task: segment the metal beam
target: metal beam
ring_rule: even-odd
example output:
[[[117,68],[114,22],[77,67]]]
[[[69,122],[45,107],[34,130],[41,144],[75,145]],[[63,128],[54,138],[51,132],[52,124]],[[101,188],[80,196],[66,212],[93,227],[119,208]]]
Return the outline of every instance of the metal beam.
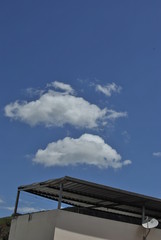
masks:
[[[60,189],[59,194],[58,205],[58,209],[61,209],[62,196],[63,188],[63,183],[60,183]]]
[[[14,212],[13,214],[16,215],[17,213],[18,204],[19,200],[20,192],[18,189],[17,194],[15,205]]]
[[[144,222],[145,218],[145,206],[143,206],[142,209],[142,224]]]

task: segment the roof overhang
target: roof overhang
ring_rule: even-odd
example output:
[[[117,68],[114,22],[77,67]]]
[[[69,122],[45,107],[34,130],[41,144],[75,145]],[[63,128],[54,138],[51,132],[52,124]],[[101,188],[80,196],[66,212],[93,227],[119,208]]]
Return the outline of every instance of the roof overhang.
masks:
[[[65,177],[32,184],[18,187],[18,194],[22,191],[37,195],[53,200],[58,201],[59,209],[61,205],[61,202],[77,207],[93,209],[120,214],[128,216],[138,217],[142,217],[143,209],[146,211],[146,215],[157,218],[158,220],[161,219],[161,200],[156,198],[151,197],[114,188],[86,181],[74,178],[67,176]],[[17,206],[15,206],[15,214],[17,210]],[[18,205],[18,196],[17,198],[16,205]]]

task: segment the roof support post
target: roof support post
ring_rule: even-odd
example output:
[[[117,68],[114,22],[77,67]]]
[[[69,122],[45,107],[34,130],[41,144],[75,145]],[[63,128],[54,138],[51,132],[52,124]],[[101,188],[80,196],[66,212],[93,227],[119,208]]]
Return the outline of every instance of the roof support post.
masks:
[[[142,224],[144,222],[145,218],[145,206],[143,204],[142,211]]]
[[[62,196],[63,188],[63,183],[60,183],[60,189],[59,194],[58,205],[58,209],[61,209]]]
[[[19,202],[20,190],[18,190],[17,193],[17,195],[15,204],[14,213],[12,214],[16,215],[17,214],[18,202]]]

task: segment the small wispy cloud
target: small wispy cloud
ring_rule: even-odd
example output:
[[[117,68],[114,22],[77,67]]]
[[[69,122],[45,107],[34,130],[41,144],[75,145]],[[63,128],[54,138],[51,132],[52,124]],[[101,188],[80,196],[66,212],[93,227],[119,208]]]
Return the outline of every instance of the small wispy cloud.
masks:
[[[99,91],[106,95],[106,96],[110,97],[112,94],[113,93],[121,93],[119,92],[123,89],[122,88],[121,86],[118,86],[114,83],[110,83],[108,84],[103,86],[99,84],[96,85],[96,91]]]
[[[110,109],[107,110],[108,115],[107,113],[107,119],[114,120],[121,117],[127,117],[128,116],[127,112],[118,112],[114,110]]]
[[[44,92],[44,90],[37,89],[31,88],[27,88],[25,91],[27,95],[27,96],[32,97],[37,96],[41,96]]]
[[[0,197],[0,204],[4,203],[4,202]]]
[[[46,209],[42,209],[31,207],[19,207],[17,211],[17,212],[22,213],[22,214],[36,212],[43,211]],[[14,211],[14,207],[3,207],[3,209],[10,211],[14,212],[12,211]]]
[[[80,164],[93,165],[99,168],[106,168],[110,167],[115,168],[120,168],[126,165],[132,164],[130,160],[121,161],[123,160],[120,154],[118,154],[116,150],[106,143],[104,141],[102,138],[96,135],[88,134],[84,134],[79,138],[75,139],[73,138],[67,137],[62,140],[59,140],[56,142],[49,143],[45,150],[39,149],[35,155],[33,162],[36,163],[41,164],[47,167],[58,166],[67,166],[71,165],[75,166]]]
[[[131,138],[129,133],[125,130],[126,131],[124,131],[120,134],[123,136],[124,140],[125,143],[129,143]]]
[[[157,157],[161,157],[161,152],[155,152],[154,151],[153,156]]]
[[[53,87],[56,89],[58,89],[66,92],[72,94],[74,94],[75,91],[74,90],[69,84],[66,84],[62,82],[56,81],[53,82],[48,84],[47,85],[48,88]]]

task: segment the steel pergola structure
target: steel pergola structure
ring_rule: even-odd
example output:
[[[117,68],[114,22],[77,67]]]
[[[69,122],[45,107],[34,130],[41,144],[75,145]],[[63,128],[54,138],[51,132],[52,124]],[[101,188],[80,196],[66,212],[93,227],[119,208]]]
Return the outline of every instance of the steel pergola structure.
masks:
[[[61,207],[61,203],[65,203],[72,206],[103,211],[106,212],[111,212],[117,214],[121,214],[127,216],[131,216],[140,218],[144,220],[145,214],[150,217],[154,217],[161,221],[161,199],[159,199],[139,194],[131,192],[118,189],[103,185],[90,182],[67,176],[66,177],[46,181],[18,187],[17,195],[14,212],[16,216],[18,205],[20,192],[23,191],[53,200],[58,201],[58,209],[62,208]]]

